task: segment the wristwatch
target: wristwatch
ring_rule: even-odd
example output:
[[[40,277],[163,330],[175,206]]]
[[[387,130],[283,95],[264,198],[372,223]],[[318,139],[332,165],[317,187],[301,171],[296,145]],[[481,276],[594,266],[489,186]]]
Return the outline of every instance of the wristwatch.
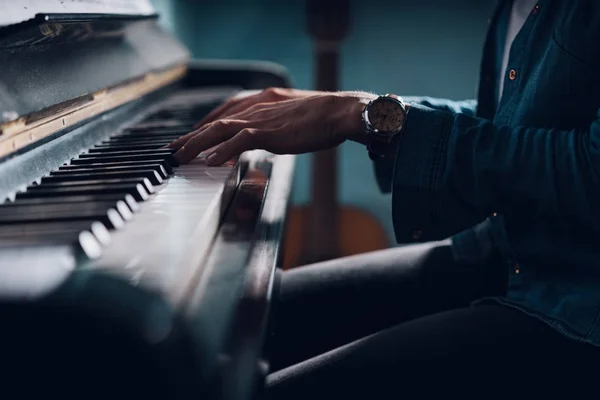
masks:
[[[365,125],[367,136],[367,149],[372,160],[378,160],[384,157],[394,137],[401,132],[407,115],[407,107],[401,98],[394,95],[386,94],[375,99],[368,103],[365,107],[362,114],[362,118]]]

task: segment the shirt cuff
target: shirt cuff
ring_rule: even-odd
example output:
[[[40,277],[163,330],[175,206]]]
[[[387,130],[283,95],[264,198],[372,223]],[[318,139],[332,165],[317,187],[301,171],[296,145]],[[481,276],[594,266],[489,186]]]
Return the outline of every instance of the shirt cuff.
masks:
[[[396,239],[398,243],[408,243],[422,241],[439,240],[447,237],[439,225],[440,213],[439,195],[442,175],[444,170],[450,132],[454,115],[448,112],[440,111],[418,104],[411,104],[404,127],[400,136],[396,155],[392,180],[392,215]]]
[[[381,192],[386,193],[390,193],[392,190],[392,180],[394,168],[395,160],[395,152],[391,157],[386,156],[380,159],[373,161],[374,169],[377,182]],[[395,139],[389,146],[397,146],[397,141]]]

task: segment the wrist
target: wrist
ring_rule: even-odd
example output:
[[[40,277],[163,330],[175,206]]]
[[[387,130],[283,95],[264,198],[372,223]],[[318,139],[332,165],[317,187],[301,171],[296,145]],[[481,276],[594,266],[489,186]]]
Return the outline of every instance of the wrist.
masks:
[[[345,140],[349,140],[363,144],[367,144],[367,131],[362,116],[365,107],[370,101],[377,97],[377,96],[367,93],[353,92],[344,95],[344,104],[342,108],[344,111],[340,116],[339,135]]]

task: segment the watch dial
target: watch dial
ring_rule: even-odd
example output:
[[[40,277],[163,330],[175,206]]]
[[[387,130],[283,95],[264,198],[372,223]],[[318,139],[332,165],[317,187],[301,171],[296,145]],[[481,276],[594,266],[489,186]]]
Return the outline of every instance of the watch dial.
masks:
[[[379,99],[374,101],[368,111],[368,117],[369,121],[374,128],[381,132],[395,132],[402,126],[404,119],[404,112],[400,104],[393,100]]]

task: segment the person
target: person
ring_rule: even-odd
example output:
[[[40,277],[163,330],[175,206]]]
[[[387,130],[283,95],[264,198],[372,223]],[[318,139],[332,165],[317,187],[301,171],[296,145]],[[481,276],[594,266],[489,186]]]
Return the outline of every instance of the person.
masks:
[[[271,399],[352,399],[425,398],[457,394],[488,398],[504,391],[515,398],[532,392],[536,397],[555,396],[562,387],[571,395],[594,387],[594,373],[600,360],[600,56],[600,3],[596,0],[500,0],[491,22],[484,47],[477,99],[457,102],[428,98],[404,98],[345,91],[333,93],[275,88],[225,102],[199,122],[194,131],[170,144],[183,164],[205,151],[208,165],[218,165],[249,149],[265,149],[274,153],[305,153],[333,147],[347,140],[363,143],[374,162],[376,175],[382,189],[392,193],[392,215],[397,241],[411,245],[311,265],[284,272],[273,311],[273,335],[266,346],[273,368],[263,395]]]

